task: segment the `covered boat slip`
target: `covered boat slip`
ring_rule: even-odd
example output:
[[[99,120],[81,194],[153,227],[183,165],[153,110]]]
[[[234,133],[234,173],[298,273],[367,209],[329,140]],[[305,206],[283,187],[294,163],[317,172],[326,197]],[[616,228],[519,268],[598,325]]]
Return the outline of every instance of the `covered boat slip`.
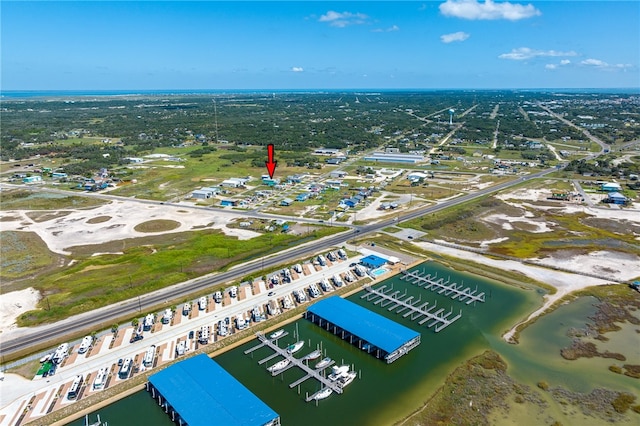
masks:
[[[147,389],[177,424],[192,426],[209,426],[213,425],[230,426],[268,425],[273,426],[281,425],[279,415],[247,389],[217,363],[203,353],[175,364],[149,377]]]
[[[310,307],[305,313],[305,318],[363,350],[389,363],[393,362],[420,344],[420,334],[415,331],[354,303],[336,296],[332,296],[318,302]]]

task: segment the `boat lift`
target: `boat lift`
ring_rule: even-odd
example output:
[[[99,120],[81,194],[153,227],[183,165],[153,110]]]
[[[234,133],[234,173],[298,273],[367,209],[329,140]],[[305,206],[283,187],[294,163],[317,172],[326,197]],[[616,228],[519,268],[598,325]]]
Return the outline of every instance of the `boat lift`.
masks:
[[[373,303],[385,307],[393,303],[393,305],[387,309],[391,312],[400,306],[402,308],[396,311],[396,315],[406,311],[403,315],[404,319],[410,316],[412,321],[419,320],[418,324],[422,325],[428,322],[427,329],[435,326],[434,331],[438,332],[445,328],[457,320],[462,317],[462,310],[454,317],[450,318],[453,313],[452,307],[447,313],[443,307],[437,310],[437,302],[427,309],[429,302],[422,303],[420,298],[414,302],[414,296],[410,296],[404,299],[400,298],[406,296],[406,291],[403,296],[399,296],[400,291],[393,291],[393,286],[385,291],[386,286],[384,284],[376,290],[370,286],[364,286],[365,294],[360,297],[369,301],[376,299]]]
[[[290,362],[287,366],[277,371],[271,372],[271,376],[276,376],[293,367],[298,367],[306,373],[304,376],[290,384],[289,387],[294,388],[310,378],[314,378],[320,382],[322,386],[321,390],[305,398],[307,402],[314,400],[315,395],[326,388],[331,388],[333,392],[340,394],[343,392],[343,388],[339,382],[329,380],[321,373],[336,362],[333,361],[323,368],[317,370],[307,365],[302,358],[297,358],[292,354],[287,352],[286,348],[282,348],[277,345],[277,339],[270,339],[262,333],[258,332],[256,336],[261,343],[244,351],[246,355],[258,349],[267,346],[275,352],[257,362],[261,365],[278,356],[288,359]],[[285,337],[283,335],[278,338]]]
[[[470,287],[464,287],[464,283],[458,284],[454,282],[449,285],[450,277],[445,282],[444,278],[437,279],[437,274],[432,275],[426,273],[424,269],[420,272],[416,272],[402,271],[401,280],[405,280],[420,287],[424,287],[424,289],[433,291],[461,302],[466,302],[467,306],[475,302],[485,302],[485,292],[478,293],[477,285],[473,291]]]

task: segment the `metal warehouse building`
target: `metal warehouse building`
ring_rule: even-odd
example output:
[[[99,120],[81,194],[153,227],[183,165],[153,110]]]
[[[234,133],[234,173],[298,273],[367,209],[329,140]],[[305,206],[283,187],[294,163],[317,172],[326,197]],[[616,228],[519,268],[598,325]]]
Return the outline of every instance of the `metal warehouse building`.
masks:
[[[305,313],[305,318],[363,350],[388,363],[393,362],[420,344],[420,334],[415,331],[354,303],[336,296],[332,296],[318,302],[310,307]]]
[[[175,364],[149,377],[147,389],[171,417],[172,421],[182,426],[210,426],[214,425],[229,426],[280,426],[280,416],[258,398],[218,364],[205,354],[201,354]]]

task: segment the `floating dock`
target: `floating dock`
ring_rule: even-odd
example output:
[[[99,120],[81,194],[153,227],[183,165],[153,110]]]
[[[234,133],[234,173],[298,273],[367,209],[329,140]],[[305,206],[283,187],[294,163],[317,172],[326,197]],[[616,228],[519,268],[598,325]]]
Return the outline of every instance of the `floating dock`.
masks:
[[[320,327],[338,336],[379,359],[383,359],[388,363],[393,362],[420,344],[420,333],[406,327],[350,301],[343,299],[338,296],[331,296],[320,301],[309,307],[303,316]]]
[[[485,302],[485,292],[478,293],[477,285],[473,291],[470,287],[464,287],[464,284],[450,283],[450,277],[445,282],[444,278],[437,278],[437,274],[427,274],[424,269],[420,272],[416,271],[412,272],[406,271],[402,271],[400,279],[405,280],[420,287],[424,287],[424,289],[433,291],[461,302],[466,302],[467,305],[476,302]]]
[[[287,332],[276,339],[270,339],[261,333],[256,333],[256,337],[261,343],[248,349],[243,353],[249,354],[258,349],[263,347],[267,347],[274,351],[274,353],[258,361],[258,364],[262,365],[279,356],[290,361],[289,364],[281,369],[271,372],[271,376],[276,376],[293,367],[300,368],[305,374],[303,377],[289,384],[289,388],[294,388],[309,379],[314,379],[321,383],[323,389],[305,398],[307,402],[314,400],[315,395],[326,388],[330,388],[334,393],[341,394],[343,391],[343,387],[339,382],[330,380],[323,375],[325,369],[331,366],[336,362],[332,361],[323,368],[319,369],[315,369],[308,366],[302,358],[297,358],[292,354],[288,352],[286,348],[282,348],[277,345],[277,340],[287,334]]]
[[[228,426],[263,425],[280,426],[280,416],[252,393],[217,363],[205,354],[199,354],[171,366],[150,376],[146,386],[148,390],[174,422],[181,426],[206,426],[217,424]]]
[[[414,296],[409,296],[403,299],[402,298],[406,296],[406,292],[400,295],[400,291],[395,291],[391,288],[385,290],[386,286],[383,285],[377,289],[368,286],[364,286],[365,294],[360,297],[383,307],[391,305],[387,310],[392,311],[396,310],[395,314],[401,314],[405,318],[410,316],[412,321],[418,321],[418,324],[423,325],[428,322],[427,329],[435,326],[434,331],[438,332],[450,325],[458,319],[462,317],[462,311],[452,318],[453,312],[452,308],[446,313],[444,308],[437,309],[437,302],[430,307],[428,302],[421,303],[421,299],[414,301]]]

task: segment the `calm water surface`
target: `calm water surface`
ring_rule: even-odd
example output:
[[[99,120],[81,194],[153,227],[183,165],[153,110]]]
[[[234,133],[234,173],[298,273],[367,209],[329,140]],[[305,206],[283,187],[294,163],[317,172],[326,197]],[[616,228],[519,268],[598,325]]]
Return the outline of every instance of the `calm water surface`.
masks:
[[[411,285],[395,277],[384,282],[387,286],[393,283],[395,289],[406,289],[408,295],[422,296],[422,301],[428,301],[448,310],[463,311],[462,318],[438,333],[403,318],[360,298],[361,292],[348,299],[422,333],[421,345],[389,366],[303,319],[284,327],[291,334],[279,343],[283,346],[294,341],[293,334],[296,330],[307,343],[301,355],[321,345],[326,354],[335,360],[353,365],[360,375],[341,395],[334,395],[318,404],[304,402],[305,393],[314,393],[320,387],[314,380],[307,380],[298,388],[290,389],[289,384],[303,375],[298,369],[291,369],[274,378],[257,362],[271,353],[268,349],[259,349],[251,355],[244,355],[243,351],[255,345],[255,341],[213,358],[282,417],[282,425],[382,425],[391,424],[412,412],[426,400],[453,369],[463,361],[487,348],[503,346],[499,336],[513,324],[540,305],[542,291],[518,289],[472,275],[453,271],[430,261],[418,267],[469,285],[483,291],[488,295],[486,303],[467,305]],[[140,392],[98,411],[103,419],[108,421],[110,426],[147,424],[170,425],[168,417],[146,392]],[[82,420],[71,425],[83,425]]]

